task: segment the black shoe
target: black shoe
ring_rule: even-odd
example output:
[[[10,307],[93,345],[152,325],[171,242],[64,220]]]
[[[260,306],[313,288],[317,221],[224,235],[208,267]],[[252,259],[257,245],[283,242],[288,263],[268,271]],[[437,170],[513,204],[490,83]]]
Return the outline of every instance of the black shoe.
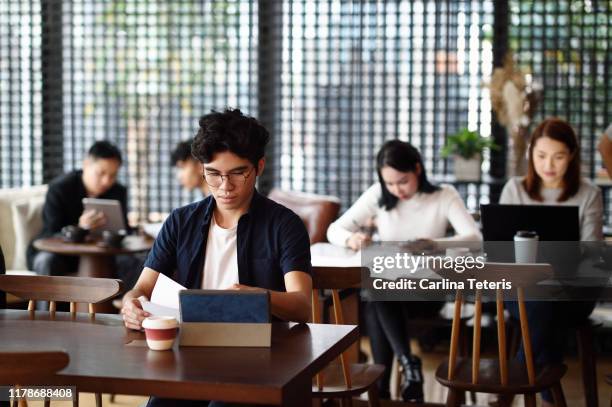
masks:
[[[411,356],[402,355],[399,359],[399,361],[403,369],[403,380],[401,388],[401,396],[403,401],[409,402],[424,403],[423,383],[422,364],[420,358],[411,355]]]

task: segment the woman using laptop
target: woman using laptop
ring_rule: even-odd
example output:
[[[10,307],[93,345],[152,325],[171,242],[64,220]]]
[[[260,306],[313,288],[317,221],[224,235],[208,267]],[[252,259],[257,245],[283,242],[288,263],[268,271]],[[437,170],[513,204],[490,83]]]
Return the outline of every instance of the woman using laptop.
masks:
[[[533,133],[528,151],[528,168],[526,177],[516,177],[509,180],[504,187],[500,199],[500,204],[549,205],[566,205],[577,206],[579,210],[580,241],[598,241],[603,239],[603,205],[601,191],[587,179],[581,177],[580,166],[580,148],[575,132],[567,122],[557,118],[549,118],[540,123]],[[536,365],[543,365],[562,362],[565,335],[559,332],[560,329],[568,329],[586,319],[594,308],[595,302],[545,301],[531,301],[526,304],[532,345]],[[519,319],[517,303],[509,302],[506,306],[514,318]],[[552,398],[549,391],[542,394],[543,406],[552,406]],[[522,359],[524,355],[521,347],[518,357]]]
[[[566,122],[557,118],[549,118],[540,123],[533,133],[528,151],[528,168],[526,177],[515,177],[509,180],[504,187],[500,199],[500,204],[551,205],[579,206],[580,234],[581,241],[598,241],[603,239],[603,203],[600,189],[585,178],[581,177],[580,168],[580,150],[577,138],[571,126]]]
[[[481,241],[481,233],[456,190],[450,185],[435,186],[428,181],[421,157],[417,149],[408,143],[396,139],[385,143],[377,154],[377,170],[379,182],[367,189],[349,210],[328,228],[327,237],[331,243],[356,250],[369,243],[371,237],[359,230],[374,218],[381,241],[448,240]],[[443,304],[436,302],[427,303],[369,302],[366,311],[366,321],[375,362],[386,366],[385,374],[379,384],[381,398],[389,398],[389,381],[393,355],[397,357],[403,367],[404,377],[401,394],[405,401],[423,402],[423,383],[420,359],[411,354],[408,335],[405,325],[404,313],[411,314],[415,311],[435,315]],[[455,236],[445,237],[449,222],[455,231]]]

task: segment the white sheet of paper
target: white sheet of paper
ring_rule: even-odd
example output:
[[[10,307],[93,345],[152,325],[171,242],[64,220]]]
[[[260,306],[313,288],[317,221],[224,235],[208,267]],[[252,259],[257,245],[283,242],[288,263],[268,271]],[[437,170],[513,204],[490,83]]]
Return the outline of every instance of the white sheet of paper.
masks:
[[[149,302],[144,296],[139,298],[139,300],[144,310],[154,316],[173,316],[180,322],[179,299],[179,291],[186,289],[186,288],[163,274],[160,273],[158,277]]]
[[[179,308],[168,307],[151,302],[148,301],[143,297],[139,299],[142,306],[143,310],[149,313],[153,316],[171,316],[176,317],[177,321],[181,321]]]
[[[361,267],[361,251],[356,252],[347,248],[335,246],[329,243],[317,243],[311,246],[311,263],[313,267]]]
[[[160,273],[158,277],[149,302],[159,305],[172,308],[179,309],[179,292],[187,288],[179,284],[165,275]]]

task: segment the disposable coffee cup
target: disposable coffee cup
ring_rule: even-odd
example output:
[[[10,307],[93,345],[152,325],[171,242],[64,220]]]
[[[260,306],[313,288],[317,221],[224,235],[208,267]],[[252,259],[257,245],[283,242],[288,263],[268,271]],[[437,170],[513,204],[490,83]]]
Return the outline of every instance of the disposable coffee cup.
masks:
[[[536,232],[532,231],[519,231],[515,234],[514,239],[515,261],[517,263],[537,263],[537,255],[539,238]]]
[[[167,350],[172,348],[175,338],[176,338],[179,325],[175,317],[169,316],[152,316],[144,319],[142,326],[144,328],[147,345],[152,350]]]

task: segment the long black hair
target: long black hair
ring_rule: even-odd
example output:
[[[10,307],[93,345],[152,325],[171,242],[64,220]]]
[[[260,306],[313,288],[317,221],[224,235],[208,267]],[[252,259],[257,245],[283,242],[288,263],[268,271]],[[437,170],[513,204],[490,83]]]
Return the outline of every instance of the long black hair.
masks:
[[[387,166],[401,172],[415,172],[417,169],[417,164],[421,169],[418,179],[418,192],[431,193],[438,191],[440,187],[432,184],[428,180],[421,156],[418,150],[409,143],[398,140],[391,140],[384,143],[376,157],[378,178],[381,185],[382,195],[378,204],[386,210],[392,210],[397,204],[398,198],[392,194],[387,188],[381,174],[381,169]]]

